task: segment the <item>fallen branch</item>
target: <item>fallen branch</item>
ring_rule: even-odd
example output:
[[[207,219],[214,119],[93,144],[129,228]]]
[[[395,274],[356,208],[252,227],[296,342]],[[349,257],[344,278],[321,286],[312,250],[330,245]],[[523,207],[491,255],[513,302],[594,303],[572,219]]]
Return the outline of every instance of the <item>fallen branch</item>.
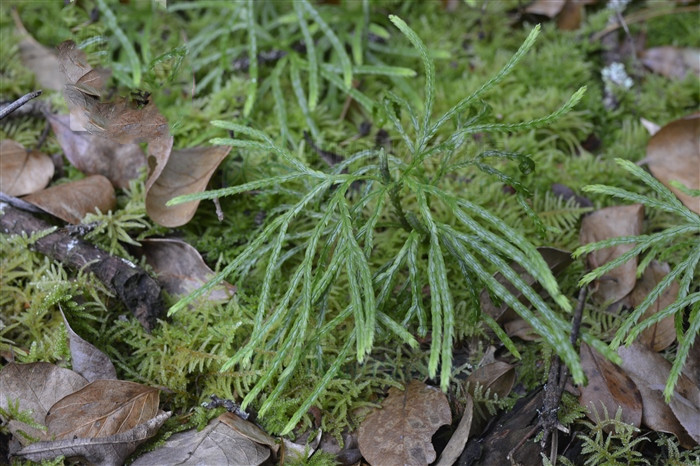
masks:
[[[118,297],[148,331],[153,328],[164,307],[161,295],[161,286],[142,269],[124,259],[112,255],[81,239],[73,237],[66,231],[57,230],[39,239],[33,244],[32,249],[74,269],[90,271],[111,291]],[[52,228],[49,223],[36,217],[29,212],[0,201],[0,232],[12,235],[26,233],[27,235]]]
[[[0,108],[0,120],[4,118],[8,115],[24,105],[31,100],[37,97],[42,94],[42,90],[38,90],[27,94],[12,102],[8,104],[4,105]]]

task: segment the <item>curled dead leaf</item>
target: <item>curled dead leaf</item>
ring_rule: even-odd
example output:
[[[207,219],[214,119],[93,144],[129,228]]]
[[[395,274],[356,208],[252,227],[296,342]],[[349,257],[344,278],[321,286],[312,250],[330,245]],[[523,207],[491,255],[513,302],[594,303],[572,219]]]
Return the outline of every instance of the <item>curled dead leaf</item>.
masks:
[[[639,427],[641,423],[643,406],[640,392],[632,379],[619,367],[609,361],[595,350],[585,343],[581,343],[580,353],[581,359],[581,364],[588,381],[587,385],[580,387],[581,394],[579,398],[579,403],[586,408],[588,417],[595,421],[593,413],[603,411],[600,406],[604,407],[610,417],[614,416],[621,407],[621,418],[623,422]]]
[[[643,206],[639,204],[632,205],[607,207],[591,213],[583,219],[580,232],[581,245],[621,236],[641,235],[644,212]],[[593,299],[600,304],[612,304],[622,299],[632,291],[636,282],[637,259],[635,257],[612,270],[596,282],[597,286],[593,294]],[[591,268],[597,268],[620,256],[633,248],[634,244],[624,244],[595,251],[588,255],[588,263]]]
[[[89,383],[99,379],[117,379],[117,375],[114,366],[108,356],[74,332],[61,309],[61,313],[68,335],[69,345],[71,353],[71,360],[73,370],[83,376]]]
[[[435,387],[428,386],[414,379],[407,386],[404,392],[393,387],[389,389],[389,395],[382,403],[382,409],[376,410],[367,416],[359,427],[358,436],[359,447],[365,459],[372,465],[392,466],[397,465],[423,465],[432,463],[437,457],[430,439],[440,426],[451,423],[451,413],[445,394]]]
[[[11,196],[21,196],[39,191],[47,186],[54,174],[54,165],[50,157],[35,150],[27,150],[20,144],[12,140],[1,140],[0,145],[0,191]]]
[[[660,354],[643,345],[636,343],[628,347],[620,347],[617,351],[622,360],[621,366],[634,381],[640,389],[644,404],[643,417],[644,424],[651,429],[674,434],[685,448],[691,448],[700,443],[700,388],[684,375],[680,376],[677,385],[670,403],[666,403],[663,396],[663,391],[671,369],[671,363]]]
[[[270,449],[240,435],[219,418],[211,421],[202,431],[198,432],[194,429],[172,435],[160,448],[142,455],[133,462],[132,466],[149,466],[159,464],[189,464],[239,466],[257,466],[267,461],[270,455]]]
[[[98,211],[106,212],[116,207],[116,198],[113,186],[108,179],[101,175],[93,175],[82,179],[54,186],[26,196],[24,200],[69,223],[78,224],[89,213],[94,213]]]
[[[700,215],[700,197],[688,196],[669,182],[677,180],[688,188],[696,190],[700,190],[700,112],[668,123],[652,136],[647,145],[646,161],[652,174],[678,197],[684,205],[694,212]]]
[[[469,436],[473,418],[474,408],[473,398],[467,393],[463,415],[456,429],[445,448],[435,466],[450,466],[456,464],[464,449]]]
[[[670,272],[669,264],[652,261],[636,284],[634,289],[627,298],[628,304],[633,307],[638,306],[661,280]],[[676,333],[673,316],[670,316],[646,329],[640,334],[638,341],[648,346],[657,352],[669,347],[676,340]],[[663,292],[659,298],[650,306],[642,317],[642,320],[649,318],[654,314],[661,311],[674,302],[678,296],[679,286],[678,282],[674,280]]]
[[[209,147],[198,147],[172,151],[162,171],[152,184],[146,196],[146,207],[148,215],[156,222],[163,226],[174,227],[183,225],[193,218],[200,201],[193,201],[168,207],[164,204],[176,196],[199,192],[203,191],[216,169],[228,154],[231,148],[230,146],[211,146]]]
[[[129,181],[138,177],[141,169],[146,163],[146,157],[138,144],[121,144],[99,135],[70,130],[70,116],[48,114],[46,116],[67,159],[79,170],[88,175],[98,174],[107,177],[115,187],[124,188],[128,187]]]
[[[215,275],[206,264],[197,250],[186,242],[176,239],[169,238],[159,239],[152,238],[141,241],[141,252],[146,258],[147,263],[154,269],[160,282],[169,294],[177,296],[185,295],[199,288]],[[215,287],[206,298],[211,301],[220,302],[228,301],[236,292],[236,288],[225,281]]]
[[[116,466],[124,464],[127,457],[133,453],[137,446],[155,435],[160,427],[170,416],[171,412],[160,412],[157,416],[122,433],[100,438],[72,438],[64,440],[39,442],[24,448],[15,454],[17,456],[35,462],[54,459],[61,455],[70,458],[83,458],[91,464],[102,466]]]
[[[79,390],[63,398],[54,404],[46,416],[46,423],[50,434],[59,440],[74,437],[86,438],[105,437],[125,432],[155,417],[158,412],[159,389],[132,382],[117,380],[96,380]]]
[[[654,72],[669,78],[682,79],[689,73],[700,78],[700,49],[688,48],[683,48],[671,46],[662,46],[660,47],[654,47],[641,52],[641,62]]]
[[[8,402],[19,402],[19,409],[23,411],[31,411],[32,420],[43,426],[46,414],[57,401],[83,387],[88,383],[82,376],[72,370],[61,368],[52,364],[43,362],[26,364],[8,363],[0,372],[0,407],[8,411]],[[15,420],[11,420],[8,425],[9,429],[22,444],[28,444],[28,439],[21,435],[16,435],[20,430],[35,438],[42,440],[50,438],[47,433]]]
[[[54,51],[44,46],[34,39],[25,28],[16,10],[13,7],[10,11],[13,18],[17,30],[22,39],[19,44],[20,57],[23,65],[35,73],[37,82],[42,88],[57,91],[61,91],[66,81],[63,76],[59,71],[60,67],[59,60]]]
[[[501,361],[496,361],[485,365],[474,370],[467,378],[465,382],[469,386],[469,390],[473,397],[477,385],[482,387],[482,393],[490,392],[491,396],[496,395],[500,398],[506,397],[510,392],[513,386],[515,379],[515,371],[512,365]]]

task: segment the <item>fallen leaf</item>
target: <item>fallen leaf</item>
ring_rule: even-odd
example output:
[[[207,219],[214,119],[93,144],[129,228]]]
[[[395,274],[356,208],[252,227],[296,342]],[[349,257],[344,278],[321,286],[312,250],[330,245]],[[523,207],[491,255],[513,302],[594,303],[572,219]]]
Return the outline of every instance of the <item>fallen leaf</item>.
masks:
[[[517,337],[525,341],[536,341],[541,340],[541,336],[537,334],[529,323],[523,319],[517,319],[505,323],[503,327],[507,335],[512,338]]]
[[[310,442],[299,439],[299,443],[294,442],[286,438],[282,438],[282,444],[280,460],[280,464],[284,464],[294,462],[299,462],[304,461],[311,457],[316,451],[319,445],[323,433],[321,429],[319,429],[314,439]]]
[[[267,461],[270,455],[270,449],[238,434],[219,418],[211,421],[202,431],[190,430],[172,435],[160,448],[139,457],[133,462],[131,466],[146,466],[172,464],[232,466],[257,466]]]
[[[661,128],[660,125],[657,124],[651,121],[644,118],[640,118],[640,122],[648,132],[650,136],[652,136],[658,132]]]
[[[149,217],[161,225],[169,227],[177,227],[185,224],[193,217],[200,201],[193,201],[168,207],[164,204],[176,196],[200,192],[204,190],[214,172],[230,151],[231,146],[211,146],[209,147],[198,147],[172,151],[163,170],[152,185],[146,196],[146,209]]]
[[[88,175],[98,174],[107,177],[116,188],[127,188],[130,180],[137,178],[141,169],[146,163],[146,157],[138,144],[121,144],[99,135],[94,135],[86,132],[72,131],[70,125],[70,116],[47,114],[46,116],[66,157],[72,165],[82,172]]]
[[[513,386],[515,379],[515,371],[512,365],[506,363],[501,361],[495,361],[475,369],[467,378],[465,382],[469,386],[470,394],[474,396],[474,391],[477,385],[482,387],[484,393],[489,392],[491,396],[496,395],[501,399],[507,396],[510,392]]]
[[[559,14],[564,7],[568,0],[536,0],[524,9],[527,13],[541,15],[553,18]]]
[[[487,290],[483,289],[480,295],[480,305],[481,309],[499,323],[505,323],[513,320],[520,319],[520,316],[511,309],[504,303],[497,307],[492,301]],[[549,266],[555,276],[569,265],[572,260],[571,255],[568,251],[547,247],[538,247],[538,251]],[[537,290],[542,288],[532,275],[526,272],[522,266],[516,263],[511,263],[510,266],[520,277],[525,283]],[[518,289],[506,278],[499,271],[493,276],[500,283],[512,294],[528,305],[526,300]]]
[[[117,379],[117,375],[114,366],[108,356],[74,332],[61,309],[61,313],[68,335],[73,370],[83,376],[89,383],[99,379]]]
[[[641,62],[654,72],[669,78],[682,79],[690,72],[697,77],[700,77],[700,49],[688,48],[683,48],[671,46],[662,46],[660,47],[654,47],[641,52]]]
[[[665,185],[692,211],[700,215],[700,197],[689,196],[670,184],[674,180],[678,181],[688,188],[696,190],[700,189],[700,130],[700,113],[696,113],[669,123],[652,136],[648,143],[645,161],[648,165],[652,174]]]
[[[69,223],[79,224],[86,214],[99,211],[106,212],[116,207],[116,198],[113,186],[108,179],[101,175],[92,175],[83,179],[53,186],[38,192],[28,195],[22,199]]]
[[[654,430],[672,433],[677,436],[682,445],[686,448],[692,448],[700,442],[700,388],[684,375],[680,376],[670,403],[666,403],[663,397],[663,391],[671,369],[671,363],[660,354],[653,351],[646,346],[635,343],[629,347],[620,347],[617,351],[622,360],[621,366],[642,390],[642,395],[644,404],[643,421],[646,426]]]
[[[473,418],[474,405],[472,397],[467,392],[463,416],[455,431],[441,454],[435,466],[450,466],[456,464],[467,443]]]
[[[34,39],[25,28],[20,19],[16,9],[12,8],[10,11],[21,39],[19,46],[20,57],[23,64],[35,74],[36,80],[40,87],[56,91],[60,91],[66,82],[59,70],[59,60],[55,53],[50,49],[44,46]]]
[[[345,430],[341,435],[342,447],[340,446],[339,441],[335,435],[324,434],[318,447],[321,451],[335,455],[335,459],[340,465],[347,466],[353,465],[360,461],[362,456],[358,446],[357,433]]]
[[[690,349],[689,354],[684,365],[682,371],[695,385],[700,386],[700,338],[696,337],[695,341],[693,345]]]
[[[230,412],[226,412],[219,416],[218,420],[228,426],[241,436],[246,438],[258,444],[264,445],[270,448],[274,454],[279,449],[279,445],[275,439],[250,421],[242,419],[242,418]]]
[[[0,145],[0,191],[13,196],[21,196],[41,190],[48,185],[54,174],[54,164],[49,156],[35,150],[27,150],[20,144],[12,140],[1,140]]]
[[[46,424],[50,432],[57,440],[73,437],[89,438],[98,437],[106,437],[124,432],[155,417],[158,411],[159,397],[159,389],[128,381],[114,380],[97,380],[56,402],[46,416]]]
[[[611,362],[585,343],[581,343],[580,353],[581,359],[581,364],[588,381],[587,385],[580,387],[581,394],[579,398],[579,404],[587,409],[587,414],[590,419],[595,421],[593,413],[602,411],[601,406],[605,408],[609,416],[614,416],[621,407],[621,421],[639,427],[642,419],[642,397],[635,383],[622,369]]]
[[[382,409],[376,410],[367,416],[359,427],[358,438],[359,447],[365,459],[372,465],[392,466],[397,465],[426,465],[436,460],[436,454],[430,439],[440,426],[451,423],[451,413],[445,394],[438,389],[413,379],[403,391],[390,387],[388,396],[382,403]]]
[[[575,30],[579,29],[584,13],[584,8],[583,3],[577,0],[567,0],[564,6],[557,17],[557,26],[559,30]]]
[[[595,211],[583,218],[580,233],[580,239],[581,245],[621,236],[641,235],[644,211],[643,206],[639,204],[634,205],[618,206],[609,207]],[[615,268],[597,281],[593,297],[598,304],[612,304],[622,299],[633,290],[636,280],[637,259],[636,257]],[[634,244],[624,244],[595,251],[588,255],[588,264],[593,269],[601,266],[620,256],[633,248]]]
[[[71,370],[62,368],[49,363],[37,362],[38,363],[22,364],[9,363],[0,372],[0,407],[7,410],[9,401],[15,402],[19,401],[19,410],[24,411],[31,411],[31,416],[34,421],[43,425],[47,413],[54,404],[63,397],[80,389],[88,383],[82,376]],[[23,435],[17,435],[19,430],[23,431],[32,437],[40,439],[47,439],[49,435],[44,431],[38,430],[18,421],[13,420],[9,422],[8,428],[23,445],[29,442]]]
[[[638,306],[661,280],[670,272],[669,264],[652,261],[645,270],[642,276],[637,282],[634,289],[627,298],[628,304],[633,307]],[[676,334],[673,316],[670,316],[646,329],[640,334],[638,341],[658,352],[670,346],[676,340]],[[663,292],[659,298],[650,306],[640,320],[644,320],[661,311],[674,302],[678,296],[679,288],[678,282],[674,280]]]
[[[91,464],[102,466],[118,466],[123,465],[125,461],[133,452],[139,444],[154,436],[163,423],[170,417],[171,412],[160,412],[157,416],[122,433],[102,438],[73,438],[65,440],[39,442],[26,447],[19,451],[15,455],[31,461],[38,462],[46,460],[51,460],[59,456],[64,456],[68,458],[83,458]]]
[[[145,257],[147,262],[154,270],[160,282],[168,293],[175,296],[186,295],[199,288],[213,277],[214,273],[206,264],[197,250],[189,244],[181,240],[168,238],[158,239],[150,238],[141,241],[142,246],[140,250]],[[208,294],[207,299],[216,302],[227,302],[235,293],[237,288],[223,281]]]

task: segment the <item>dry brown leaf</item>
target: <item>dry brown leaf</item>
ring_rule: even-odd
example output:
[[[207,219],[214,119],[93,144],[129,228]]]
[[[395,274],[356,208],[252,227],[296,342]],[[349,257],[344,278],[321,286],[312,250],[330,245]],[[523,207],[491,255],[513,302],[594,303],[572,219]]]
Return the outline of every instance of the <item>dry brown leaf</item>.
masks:
[[[94,69],[88,63],[87,57],[83,51],[78,48],[74,41],[69,40],[59,44],[57,48],[59,64],[59,69],[65,77],[66,83],[73,84],[77,83],[81,78]]]
[[[646,129],[650,136],[652,136],[658,132],[661,128],[661,126],[651,121],[644,118],[640,118],[640,122],[645,129]]]
[[[639,387],[643,387],[644,413],[643,421],[650,429],[672,433],[677,436],[684,447],[691,448],[696,444],[700,443],[700,388],[685,376],[681,375],[676,386],[673,396],[668,404],[663,400],[663,392],[667,380],[670,374],[671,364],[660,354],[653,351],[646,346],[635,343],[629,347],[620,347],[617,351],[622,360],[621,366]]]
[[[529,323],[523,319],[517,319],[512,321],[511,321],[504,324],[504,329],[507,335],[512,338],[517,337],[525,341],[536,341],[542,338],[537,334]]]
[[[34,39],[25,28],[15,9],[10,10],[17,30],[22,39],[19,44],[19,50],[22,64],[35,73],[37,82],[42,88],[57,91],[61,90],[66,82],[63,76],[59,71],[59,60],[55,53],[50,49],[44,46]]]
[[[553,18],[559,14],[562,10],[567,2],[567,0],[536,0],[524,9],[528,13],[541,15]]]
[[[216,169],[228,154],[231,148],[230,146],[211,146],[209,147],[198,147],[172,151],[164,169],[152,185],[146,196],[146,209],[150,218],[161,225],[169,227],[177,227],[189,222],[194,215],[199,204],[199,200],[168,207],[164,204],[176,196],[195,193],[203,191]]]
[[[335,435],[324,434],[320,443],[318,449],[326,453],[335,455],[336,462],[343,466],[348,466],[356,464],[362,457],[361,453],[358,446],[356,431],[352,432],[345,430],[341,435],[341,442],[337,439]],[[342,448],[340,445],[342,442]]]
[[[610,417],[614,417],[621,407],[621,421],[639,427],[642,419],[642,397],[635,383],[622,369],[611,362],[585,343],[581,343],[580,353],[581,357],[581,364],[588,381],[587,385],[580,387],[581,392],[579,403],[586,408],[588,417],[595,421],[593,413],[603,413],[602,405]]]
[[[579,29],[584,13],[583,3],[576,0],[568,0],[564,5],[564,6],[557,17],[557,27],[561,30],[575,30]]]
[[[662,46],[648,49],[640,53],[642,63],[654,72],[669,78],[683,79],[689,72],[698,77],[700,77],[700,49],[686,48],[682,48],[671,46]]]
[[[692,211],[700,215],[700,197],[693,197],[684,193],[669,183],[674,180],[679,181],[688,188],[696,190],[700,189],[700,113],[696,113],[669,123],[659,130],[649,141],[647,147],[646,161],[652,174],[665,185]]]
[[[580,239],[581,245],[621,236],[641,235],[644,212],[643,206],[639,204],[632,205],[607,207],[591,213],[583,219],[580,232]],[[635,257],[612,270],[596,282],[597,286],[593,296],[594,300],[600,304],[612,304],[622,299],[633,290],[636,280],[637,259]],[[595,251],[588,255],[588,264],[593,269],[601,266],[620,256],[633,248],[634,244],[625,244]]]
[[[215,275],[206,264],[197,250],[187,243],[181,240],[168,238],[162,239],[151,239],[141,240],[141,252],[146,258],[147,263],[153,268],[165,290],[170,294],[176,296],[185,295],[199,288]],[[216,302],[227,302],[235,293],[237,288],[226,282],[222,282],[210,292],[206,299]]]
[[[130,180],[137,178],[141,169],[146,163],[146,157],[138,144],[121,144],[104,137],[84,132],[73,131],[70,127],[70,116],[48,114],[47,118],[66,157],[77,169],[88,175],[99,174],[108,178],[114,186],[121,188],[127,188]]]
[[[69,223],[78,224],[89,213],[94,213],[98,210],[104,213],[116,207],[116,198],[113,186],[108,179],[101,175],[92,175],[83,179],[53,186],[38,192],[28,195],[22,199]]]
[[[280,450],[280,464],[284,464],[292,462],[298,462],[309,459],[316,451],[319,446],[323,433],[321,429],[319,429],[314,439],[310,443],[307,439],[299,438],[297,443],[283,437]]]
[[[27,150],[20,144],[12,140],[1,140],[0,145],[0,191],[13,196],[21,196],[38,191],[46,187],[54,175],[54,164],[49,156],[35,150]]]
[[[270,455],[270,449],[238,434],[219,418],[209,423],[202,431],[190,430],[172,435],[160,448],[139,457],[133,462],[131,466],[148,466],[165,464],[194,465],[241,466],[256,466],[266,462]]]
[[[638,306],[647,296],[652,289],[670,272],[669,264],[652,261],[636,284],[634,289],[627,298],[628,304],[633,307]],[[676,340],[676,334],[673,316],[670,316],[646,329],[640,335],[637,341],[648,346],[657,352],[669,347]],[[663,292],[657,301],[652,304],[643,315],[642,320],[649,318],[654,314],[661,311],[674,302],[678,296],[679,286],[678,282],[674,280]]]
[[[114,366],[108,356],[74,332],[61,309],[61,313],[68,335],[73,370],[83,376],[89,383],[99,379],[117,379],[117,375]]]
[[[446,396],[438,389],[413,379],[407,386],[405,392],[390,387],[388,396],[382,403],[382,409],[375,411],[368,415],[359,427],[358,440],[360,449],[365,459],[372,465],[392,466],[397,465],[426,465],[436,460],[436,454],[431,441],[432,436],[440,426],[451,423],[451,413]]]
[[[171,412],[160,412],[157,416],[125,432],[107,437],[99,438],[73,438],[64,440],[40,442],[31,445],[17,452],[16,456],[36,462],[53,459],[59,456],[64,456],[68,458],[82,458],[95,465],[102,466],[118,466],[123,465],[128,456],[132,454],[138,445],[155,435],[159,428],[170,416]]]
[[[513,386],[515,379],[515,372],[513,366],[507,363],[500,361],[497,361],[484,365],[474,370],[464,382],[469,385],[469,390],[473,397],[477,385],[482,387],[484,393],[488,390],[491,395],[498,395],[499,398],[504,398],[509,394]]]
[[[520,316],[511,309],[505,303],[497,307],[491,300],[487,289],[483,289],[480,294],[480,306],[483,312],[485,312],[500,323],[504,323],[521,318]],[[567,251],[549,247],[538,247],[538,251],[549,266],[555,276],[569,265],[572,261],[571,254]],[[542,288],[532,275],[526,272],[520,264],[514,263],[509,264],[513,270],[518,273],[523,281],[537,291]],[[506,278],[500,272],[496,272],[493,277],[500,283],[512,294],[517,297],[527,305],[529,305],[518,289]]]
[[[9,401],[15,402],[19,401],[19,409],[23,411],[31,411],[32,420],[40,424],[44,424],[46,414],[53,405],[63,397],[80,389],[88,383],[82,376],[71,370],[66,369],[44,362],[26,364],[9,363],[0,372],[0,407],[7,410]],[[16,435],[20,429],[31,436],[42,440],[49,438],[46,432],[30,427],[23,423],[14,420],[9,422],[8,428],[21,443],[25,444],[29,441],[21,435]]]
[[[700,338],[696,337],[695,341],[693,345],[690,349],[689,353],[682,371],[695,385],[700,386]]]
[[[228,426],[241,436],[247,438],[256,443],[267,446],[275,453],[279,450],[279,445],[276,440],[250,421],[245,420],[238,416],[230,412],[226,412],[219,416],[220,421]]]
[[[435,466],[450,466],[456,464],[464,449],[468,439],[472,423],[474,407],[472,396],[467,393],[463,415],[456,429],[445,448]]]
[[[124,432],[155,417],[158,411],[159,397],[159,389],[128,381],[114,380],[98,380],[63,398],[52,406],[46,417],[46,424],[50,432],[57,440],[73,437],[89,438],[98,437],[106,437]]]

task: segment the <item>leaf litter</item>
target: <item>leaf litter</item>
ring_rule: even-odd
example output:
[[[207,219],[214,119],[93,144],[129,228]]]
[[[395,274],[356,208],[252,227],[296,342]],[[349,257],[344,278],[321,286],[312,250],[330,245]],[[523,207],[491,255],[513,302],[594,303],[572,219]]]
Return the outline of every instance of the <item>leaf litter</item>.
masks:
[[[1,140],[0,145],[0,191],[11,196],[21,196],[39,191],[48,185],[54,174],[54,164],[49,156],[36,150],[27,150],[23,145],[11,140]]]

